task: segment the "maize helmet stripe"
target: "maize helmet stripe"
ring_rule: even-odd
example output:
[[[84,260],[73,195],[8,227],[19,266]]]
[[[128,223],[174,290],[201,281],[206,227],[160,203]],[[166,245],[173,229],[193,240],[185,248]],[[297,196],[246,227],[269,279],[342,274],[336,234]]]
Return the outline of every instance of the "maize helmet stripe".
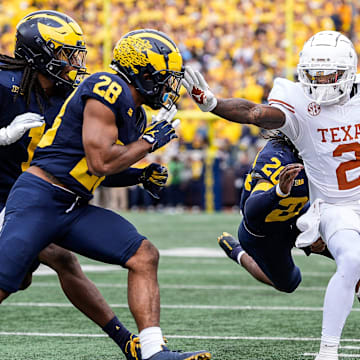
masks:
[[[170,50],[175,52],[179,52],[179,49],[171,42],[162,36],[151,32],[142,32],[140,33],[136,33],[132,35],[131,36],[131,37],[140,38],[151,38],[156,39],[162,42],[169,47]]]
[[[27,21],[31,19],[48,19],[52,21],[51,26],[44,24],[46,23],[39,22],[37,23],[39,32],[45,41],[54,40],[55,42],[54,44],[56,49],[60,45],[59,42],[75,46],[80,45],[85,45],[83,38],[83,33],[79,25],[75,21],[68,22],[56,15],[42,13],[28,16],[21,20],[17,26],[17,28],[22,24]]]
[[[38,22],[38,29],[43,38],[47,41],[51,40],[54,41],[55,48],[63,44],[67,44],[77,46],[85,45],[83,38],[77,34],[73,32],[68,32],[65,27],[61,28],[58,30],[54,28]]]
[[[21,20],[19,22],[17,25],[17,28],[22,24],[27,21],[31,19],[34,19],[38,18],[42,19],[47,18],[56,22],[63,26],[70,26],[73,31],[79,35],[83,35],[83,33],[79,25],[73,20],[69,17],[67,17],[73,21],[69,22],[68,22],[60,18],[59,16],[51,14],[47,14],[42,12],[37,14],[31,15],[31,14],[25,17]]]
[[[175,71],[181,71],[182,67],[182,57],[180,51],[176,45],[169,40],[162,36],[158,34],[151,32],[144,32],[140,33],[136,33],[130,36],[137,38],[143,38],[141,39],[148,38],[155,39],[160,41],[168,47],[170,51],[168,54],[169,61],[166,63],[164,61],[160,61],[156,59],[159,54],[150,52],[148,50],[148,56],[153,58],[154,64],[151,58],[150,62],[155,65],[156,70],[169,69]],[[162,55],[162,60],[164,60],[164,58]]]

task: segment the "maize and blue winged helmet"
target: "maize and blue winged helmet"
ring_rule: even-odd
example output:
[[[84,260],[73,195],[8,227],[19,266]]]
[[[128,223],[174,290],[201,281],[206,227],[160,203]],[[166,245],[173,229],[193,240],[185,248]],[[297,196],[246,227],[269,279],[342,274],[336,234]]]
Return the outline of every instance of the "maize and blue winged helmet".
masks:
[[[15,57],[25,59],[32,68],[49,77],[55,81],[57,85],[64,85],[68,87],[73,87],[78,85],[83,77],[86,73],[85,61],[86,53],[86,49],[82,31],[80,27],[73,19],[66,15],[56,11],[46,10],[32,12],[26,16],[18,23],[16,34]],[[70,71],[64,76],[67,67],[71,67]]]
[[[174,103],[178,100],[181,85],[181,81],[184,76],[184,70],[182,57],[178,48],[174,42],[165,34],[156,30],[144,29],[133,31],[128,33],[121,38],[116,45],[113,52],[113,59],[110,66],[115,71],[127,81],[134,86],[137,91],[145,98],[145,104],[154,109],[160,109],[162,106],[169,110]]]

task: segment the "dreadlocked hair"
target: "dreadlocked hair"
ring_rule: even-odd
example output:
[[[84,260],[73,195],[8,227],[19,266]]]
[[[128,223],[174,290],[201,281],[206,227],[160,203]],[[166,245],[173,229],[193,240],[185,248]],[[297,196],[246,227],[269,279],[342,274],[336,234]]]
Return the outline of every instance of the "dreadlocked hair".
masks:
[[[14,103],[19,96],[24,96],[25,98],[26,105],[29,106],[31,98],[31,94],[34,89],[36,101],[38,105],[41,112],[44,113],[44,108],[41,102],[41,97],[47,97],[41,86],[37,78],[38,71],[32,68],[25,59],[11,57],[0,53],[0,70],[23,70],[23,74],[20,85],[19,91],[15,94],[14,99]]]
[[[298,151],[294,145],[287,136],[280,131],[276,130],[278,131],[270,131],[265,135],[263,135],[264,138],[270,141],[276,142],[284,147],[288,147],[294,154],[302,162],[301,156],[300,158]]]

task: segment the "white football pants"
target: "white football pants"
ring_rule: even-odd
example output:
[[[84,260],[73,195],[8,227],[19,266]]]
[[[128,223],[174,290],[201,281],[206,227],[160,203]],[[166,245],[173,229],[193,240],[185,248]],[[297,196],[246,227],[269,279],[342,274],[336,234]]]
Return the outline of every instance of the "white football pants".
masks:
[[[322,336],[327,338],[332,337],[340,338],[345,322],[353,306],[355,286],[360,277],[360,236],[357,231],[350,229],[343,229],[336,232],[326,241],[329,249],[335,260],[337,265],[337,270],[330,280],[326,292],[324,303],[322,331]]]

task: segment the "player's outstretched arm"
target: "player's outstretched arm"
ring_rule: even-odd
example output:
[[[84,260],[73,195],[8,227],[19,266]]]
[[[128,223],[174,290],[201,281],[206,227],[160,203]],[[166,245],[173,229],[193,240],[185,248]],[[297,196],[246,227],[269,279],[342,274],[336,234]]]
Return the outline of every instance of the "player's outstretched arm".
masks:
[[[251,124],[268,129],[275,129],[281,127],[285,122],[285,115],[281,110],[267,105],[259,104],[240,98],[222,99],[216,98],[201,73],[188,66],[186,69],[183,84],[188,93],[201,110],[205,112],[211,112],[227,120],[243,124]]]

